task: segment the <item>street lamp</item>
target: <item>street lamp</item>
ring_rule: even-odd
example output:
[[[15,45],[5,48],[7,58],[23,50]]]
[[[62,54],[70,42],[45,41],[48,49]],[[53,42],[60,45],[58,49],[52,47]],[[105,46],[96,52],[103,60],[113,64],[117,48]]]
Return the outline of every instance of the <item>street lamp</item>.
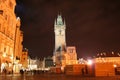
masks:
[[[116,64],[113,65],[115,69],[117,66]]]
[[[90,65],[94,64],[93,63],[93,61],[92,60],[88,60],[87,64]]]

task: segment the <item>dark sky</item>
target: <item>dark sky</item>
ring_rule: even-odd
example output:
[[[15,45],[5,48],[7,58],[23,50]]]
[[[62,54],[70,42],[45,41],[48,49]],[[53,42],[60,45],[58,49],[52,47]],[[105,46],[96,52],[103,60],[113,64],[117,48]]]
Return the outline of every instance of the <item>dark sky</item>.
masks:
[[[21,29],[23,30],[24,34],[24,39],[23,43],[24,47],[28,48],[29,50],[29,54],[35,57],[35,56],[40,57],[45,57],[50,56],[53,54],[54,46],[54,21],[58,14],[59,13],[61,13],[66,22],[66,38],[67,46],[76,46],[78,57],[83,57],[95,55],[98,53],[103,52],[110,52],[114,51],[115,52],[120,52],[120,0],[17,0],[17,4],[16,10],[17,16],[20,16],[22,24]]]

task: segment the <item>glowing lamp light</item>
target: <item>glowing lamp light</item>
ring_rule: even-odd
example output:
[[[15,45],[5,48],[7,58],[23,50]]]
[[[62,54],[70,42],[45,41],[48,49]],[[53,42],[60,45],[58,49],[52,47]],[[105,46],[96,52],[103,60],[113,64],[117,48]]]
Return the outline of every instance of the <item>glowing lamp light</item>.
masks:
[[[87,64],[90,65],[92,65],[93,61],[92,63],[92,60],[88,60]]]
[[[113,65],[115,69],[117,66],[116,64]]]
[[[10,58],[11,59],[13,59],[12,55]]]

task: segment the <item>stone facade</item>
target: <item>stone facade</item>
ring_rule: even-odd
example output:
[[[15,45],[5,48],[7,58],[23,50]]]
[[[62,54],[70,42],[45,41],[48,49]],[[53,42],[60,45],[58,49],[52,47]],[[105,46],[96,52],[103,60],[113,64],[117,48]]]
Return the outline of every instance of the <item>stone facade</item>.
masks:
[[[118,69],[120,68],[120,57],[118,56],[116,57],[102,57],[96,58],[94,59],[95,67],[95,76],[115,76],[116,74],[115,69]],[[118,71],[120,70],[116,71],[120,73],[120,71]],[[119,75],[120,75],[120,74],[119,73]]]
[[[28,50],[25,48],[22,52],[20,60],[21,65],[22,63],[22,68],[26,69],[27,67],[28,69]]]
[[[62,65],[63,67],[67,65],[71,65],[76,64],[78,63],[77,58],[76,48],[73,46],[69,47],[67,47],[67,52],[63,55],[64,57],[62,61]]]
[[[20,57],[22,50],[23,32],[22,34],[22,31],[20,29],[20,19],[18,16],[17,18],[14,12],[16,4],[15,0],[0,0],[0,65],[1,73],[4,68],[8,69],[11,68],[15,71],[16,71],[15,68],[16,70],[16,65],[19,64]]]

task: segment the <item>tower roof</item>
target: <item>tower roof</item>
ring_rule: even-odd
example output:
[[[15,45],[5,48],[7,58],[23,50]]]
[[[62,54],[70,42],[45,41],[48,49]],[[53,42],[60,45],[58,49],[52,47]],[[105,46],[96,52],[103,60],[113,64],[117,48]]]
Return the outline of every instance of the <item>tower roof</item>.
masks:
[[[61,15],[62,14],[58,14],[57,19],[56,21],[55,19],[55,25],[66,25],[64,24],[65,22],[64,20],[64,23]]]

